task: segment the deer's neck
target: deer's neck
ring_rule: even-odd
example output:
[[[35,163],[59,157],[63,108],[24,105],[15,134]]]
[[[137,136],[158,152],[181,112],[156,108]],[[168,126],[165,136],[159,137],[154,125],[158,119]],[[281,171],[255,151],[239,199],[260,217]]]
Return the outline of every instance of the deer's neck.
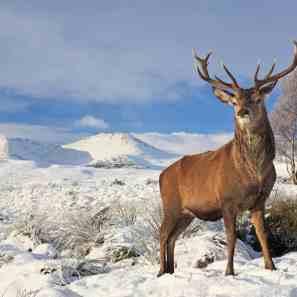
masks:
[[[258,127],[254,129],[241,128],[237,122],[235,126],[235,136],[234,140],[236,161],[237,161],[240,168],[247,168],[250,174],[260,180],[265,171],[267,166],[271,166],[271,162],[272,162],[275,156],[275,148],[273,132],[268,119],[266,111]]]

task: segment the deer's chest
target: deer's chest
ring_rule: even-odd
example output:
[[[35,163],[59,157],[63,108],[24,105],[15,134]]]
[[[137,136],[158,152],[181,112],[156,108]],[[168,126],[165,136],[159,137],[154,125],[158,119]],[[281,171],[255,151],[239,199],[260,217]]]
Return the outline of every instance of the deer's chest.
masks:
[[[251,209],[255,207],[255,205],[257,205],[262,198],[261,189],[262,189],[260,185],[256,184],[251,184],[248,188],[241,192],[239,195],[241,195],[242,199],[238,199],[235,204],[235,207],[240,211],[250,210]]]
[[[263,199],[265,199],[263,193],[263,184],[259,182],[255,181],[250,181],[246,183],[244,183],[238,184],[238,185],[230,196],[225,198],[225,203],[227,204],[238,212],[239,212],[252,209]]]

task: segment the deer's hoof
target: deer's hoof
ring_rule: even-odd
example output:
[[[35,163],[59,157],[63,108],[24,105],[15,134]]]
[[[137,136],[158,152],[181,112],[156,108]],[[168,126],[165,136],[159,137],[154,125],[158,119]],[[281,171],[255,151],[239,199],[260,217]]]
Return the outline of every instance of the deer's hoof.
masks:
[[[265,269],[273,271],[273,270],[277,270],[274,264],[272,263],[273,264],[268,264],[266,265],[265,263]]]
[[[235,274],[233,269],[227,269],[225,272],[225,276],[229,276],[230,275],[234,276]]]
[[[160,277],[166,273],[162,271],[159,271],[157,275],[157,277]]]

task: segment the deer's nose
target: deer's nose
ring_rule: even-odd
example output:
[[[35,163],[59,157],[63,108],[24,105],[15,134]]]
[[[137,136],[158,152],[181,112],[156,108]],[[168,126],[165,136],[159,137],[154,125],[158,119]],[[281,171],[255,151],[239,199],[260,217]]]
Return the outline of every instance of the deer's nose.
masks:
[[[237,116],[242,117],[248,116],[249,115],[249,111],[246,109],[242,109],[237,112]]]

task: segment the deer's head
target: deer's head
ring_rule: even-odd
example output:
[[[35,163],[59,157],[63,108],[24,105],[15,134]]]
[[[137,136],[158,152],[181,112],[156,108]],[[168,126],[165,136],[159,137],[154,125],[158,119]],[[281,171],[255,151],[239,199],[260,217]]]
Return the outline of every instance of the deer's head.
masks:
[[[275,66],[275,62],[272,66],[268,73],[263,79],[259,79],[258,77],[260,69],[260,64],[258,64],[254,77],[254,86],[246,89],[240,87],[235,78],[225,65],[222,66],[232,82],[226,82],[216,76],[214,79],[210,77],[208,70],[208,62],[211,52],[204,58],[198,56],[195,51],[193,51],[196,69],[200,77],[212,86],[215,96],[225,103],[232,105],[234,109],[235,119],[241,128],[246,128],[257,127],[264,115],[266,115],[266,111],[264,103],[264,99],[273,89],[276,85],[279,79],[285,76],[295,69],[297,65],[297,42],[294,40],[294,58],[292,64],[286,69],[278,73],[273,75],[273,73]]]

